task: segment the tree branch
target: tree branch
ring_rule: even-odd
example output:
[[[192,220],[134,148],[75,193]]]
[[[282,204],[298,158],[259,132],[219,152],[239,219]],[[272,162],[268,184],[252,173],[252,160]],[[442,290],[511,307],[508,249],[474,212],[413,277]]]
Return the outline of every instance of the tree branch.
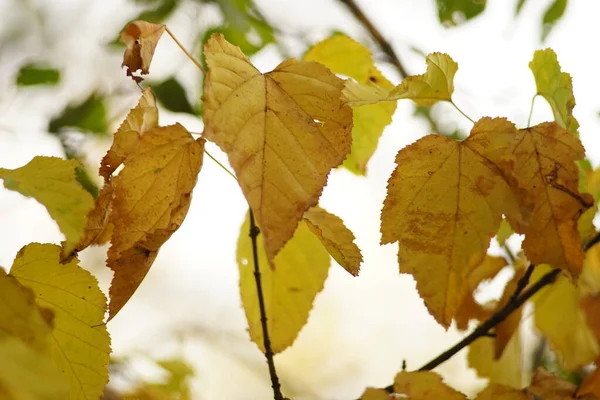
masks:
[[[378,29],[366,15],[354,0],[338,0],[347,6],[353,15],[370,34],[372,38],[376,41],[381,49],[387,56],[389,60],[397,70],[402,79],[409,75],[400,61],[396,53],[389,42],[386,40]]]
[[[252,210],[250,209],[249,214],[250,224],[249,235],[252,241],[252,245],[254,268],[254,273],[259,303],[259,307],[261,318],[261,323],[263,335],[263,343],[272,385],[274,400],[284,400],[281,390],[281,386],[276,371],[274,361],[274,353],[273,353],[269,336],[265,303],[262,289],[261,276],[258,259],[257,238],[260,232],[260,231],[256,224]]]

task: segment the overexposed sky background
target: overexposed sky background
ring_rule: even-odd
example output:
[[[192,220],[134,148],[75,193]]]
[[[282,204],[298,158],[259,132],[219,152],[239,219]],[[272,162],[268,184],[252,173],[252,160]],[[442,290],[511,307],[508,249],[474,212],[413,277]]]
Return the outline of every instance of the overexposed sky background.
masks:
[[[410,276],[397,274],[396,245],[379,246],[379,213],[397,150],[430,132],[423,121],[412,117],[413,104],[400,101],[393,122],[385,131],[366,178],[357,177],[342,169],[332,173],[320,204],[344,220],[356,236],[365,260],[358,279],[333,264],[323,292],[317,298],[310,320],[293,346],[275,358],[287,396],[299,400],[345,400],[358,397],[366,386],[387,386],[406,358],[408,369],[415,369],[456,342],[461,335],[454,330],[444,331],[427,313]],[[180,353],[197,368],[194,384],[194,399],[267,399],[272,397],[265,361],[256,346],[249,341],[238,291],[235,246],[246,208],[244,197],[234,181],[207,158],[201,172],[187,219],[161,251],[151,271],[130,302],[109,325],[115,355],[148,354],[155,358]],[[448,53],[460,65],[455,81],[455,101],[470,117],[503,116],[525,127],[535,86],[528,64],[537,48],[553,47],[565,72],[571,72],[577,105],[574,113],[581,125],[581,138],[595,167],[600,161],[600,140],[598,53],[594,41],[600,34],[600,2],[571,1],[565,15],[543,45],[539,42],[541,17],[551,1],[528,0],[519,18],[514,18],[515,1],[489,0],[484,14],[460,27],[447,29],[439,25],[434,0],[356,0],[393,45],[410,74],[424,73],[426,63],[413,47],[425,53],[439,51]],[[122,52],[106,46],[138,11],[132,2],[121,0],[0,0],[0,37],[11,35],[16,38],[0,49],[0,166],[11,169],[25,164],[36,155],[63,155],[58,139],[46,132],[48,120],[61,112],[67,103],[83,100],[95,89],[112,97],[109,112],[114,130],[139,97],[139,88],[121,71]],[[285,47],[291,56],[300,56],[306,49],[299,38],[315,43],[336,29],[364,43],[371,44],[367,34],[338,0],[257,0],[257,4],[270,22],[284,32]],[[17,251],[28,242],[60,242],[62,236],[41,205],[0,187],[0,265],[9,268]],[[189,96],[201,96],[200,74],[165,34],[157,48],[149,76],[156,81],[174,74],[185,83]],[[186,1],[166,23],[185,46],[192,49],[198,26],[214,25],[219,17],[215,7]],[[63,71],[59,88],[18,89],[13,85],[17,71],[27,61],[45,61]],[[463,352],[437,369],[454,386],[471,394],[484,383],[467,367]],[[112,274],[103,266],[106,247],[83,252],[82,264],[98,275],[103,288],[107,289]],[[445,103],[434,107],[441,121],[468,131],[471,123]],[[111,142],[88,136],[83,145],[94,170]],[[275,47],[267,47],[252,59],[262,71],[269,71],[282,60]],[[188,115],[161,112],[161,125],[179,121],[191,131],[201,132],[202,123]],[[542,99],[537,99],[532,124],[553,119],[550,110]],[[384,62],[378,65],[395,84],[400,81],[394,69]],[[225,162],[226,157],[211,143],[206,148]]]

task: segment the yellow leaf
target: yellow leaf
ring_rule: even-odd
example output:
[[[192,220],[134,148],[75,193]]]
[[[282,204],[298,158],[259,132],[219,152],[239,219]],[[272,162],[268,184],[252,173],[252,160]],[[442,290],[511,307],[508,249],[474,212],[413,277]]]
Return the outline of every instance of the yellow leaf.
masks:
[[[354,242],[355,238],[353,233],[345,226],[343,221],[338,217],[317,206],[308,210],[304,215],[304,220],[309,228],[321,241],[329,253],[336,261],[341,266],[354,276],[358,275],[360,269],[360,265],[363,260],[360,250]]]
[[[573,134],[577,132],[579,124],[572,114],[573,109],[575,105],[575,99],[573,95],[572,81],[571,77],[568,73],[562,72],[556,53],[550,48],[542,50],[538,50],[534,53],[533,60],[528,64],[533,73],[535,79],[537,90],[537,94],[542,95],[551,106],[554,116],[556,122]]]
[[[466,396],[443,383],[442,378],[434,372],[428,371],[421,371],[417,372],[401,372],[397,374],[394,380],[394,392],[406,395],[411,400],[430,400],[434,399],[455,400],[467,400]]]
[[[69,399],[69,387],[68,382],[51,357],[47,352],[38,352],[29,347],[19,340],[13,337],[0,339],[0,399],[5,400],[56,400]]]
[[[360,399],[361,400],[392,400],[395,398],[389,393],[384,389],[368,388],[367,388],[362,395]]]
[[[132,153],[125,159],[124,168],[113,181],[114,198],[110,222],[114,227],[108,257],[107,264],[115,273],[110,289],[109,320],[115,316],[133,294],[148,272],[161,246],[179,228],[187,213],[191,200],[191,194],[196,182],[202,164],[204,140],[196,141],[183,126],[178,124],[150,129],[140,139]]]
[[[51,216],[57,223],[66,238],[64,246],[64,254],[68,254],[73,250],[83,234],[87,215],[93,206],[93,197],[76,181],[75,170],[79,163],[75,160],[65,160],[54,157],[46,157],[36,156],[25,166],[12,170],[0,168],[0,179],[4,179],[4,186],[8,189],[16,191],[27,197],[32,197],[45,206]]]
[[[112,210],[113,195],[114,193],[111,181],[106,181],[95,201],[94,206],[88,214],[84,233],[81,239],[74,249],[80,251],[93,244],[99,245],[104,244],[109,241],[112,234],[113,225],[108,221]]]
[[[521,320],[523,307],[521,306],[509,315],[500,323],[494,329],[495,336],[494,341],[494,352],[493,359],[498,360],[502,355],[511,338],[515,337],[515,332],[518,337],[518,330]],[[510,302],[513,294],[517,291],[518,283],[525,273],[525,269],[518,269],[512,279],[506,284],[506,285],[502,296],[496,307],[495,311],[499,311],[503,308]]]
[[[121,165],[126,158],[135,148],[138,143],[140,136],[150,129],[158,127],[158,110],[156,106],[156,99],[149,86],[142,91],[142,95],[136,107],[130,111],[114,135],[111,147],[101,161],[100,171],[100,175],[108,181],[113,172]]]
[[[474,368],[479,376],[489,379],[491,383],[501,384],[517,388],[521,388],[523,383],[522,372],[522,354],[520,341],[518,335],[513,335],[508,345],[499,360],[494,360],[494,351],[495,342],[494,338],[482,337],[478,339],[470,345],[467,358],[470,367]]]
[[[43,310],[36,305],[35,300],[35,296],[31,290],[21,285],[14,277],[7,275],[1,267],[0,270],[0,344],[8,337],[15,337],[19,339],[36,351],[42,351],[48,348],[49,344],[49,336],[51,331],[53,315],[51,311],[47,309]]]
[[[110,349],[110,339],[103,320],[106,309],[106,298],[99,288],[96,279],[88,272],[77,265],[77,258],[62,265],[60,261],[60,247],[54,245],[33,243],[26,246],[19,251],[10,272],[22,285],[33,290],[38,306],[51,309],[54,314],[54,328],[52,332],[51,351],[52,358],[70,383],[69,400],[96,399],[101,395],[108,380],[108,365]]]
[[[400,272],[411,273],[416,279],[419,292],[429,311],[439,323],[448,327],[468,292],[468,276],[483,261],[491,239],[497,231],[503,213],[518,214],[518,203],[509,186],[497,170],[480,152],[478,141],[483,141],[508,125],[514,129],[513,125],[501,119],[483,119],[475,125],[468,139],[458,142],[440,135],[430,135],[401,150],[396,157],[397,166],[388,183],[388,190],[381,216],[382,243],[399,242],[399,256]]]
[[[569,370],[574,370],[595,360],[600,353],[600,346],[593,332],[587,324],[585,312],[580,306],[581,296],[577,288],[564,276],[559,276],[553,284],[541,290],[533,297],[534,311],[534,320],[536,328],[549,340],[551,348],[555,351],[565,368]],[[537,265],[531,280],[536,282],[542,275],[550,270],[547,265]]]
[[[350,151],[352,120],[352,110],[340,100],[343,81],[317,62],[286,60],[269,73],[261,74],[242,53],[240,49],[227,42],[222,35],[214,34],[205,45],[204,52],[209,71],[205,80],[204,101],[204,120],[206,137],[217,144],[227,154],[245,195],[261,227],[267,255],[270,261],[292,236],[305,211],[316,204],[331,169],[341,164]]]
[[[370,104],[385,101],[403,99],[411,99],[419,106],[431,106],[439,101],[452,101],[452,96],[454,89],[454,76],[457,72],[458,66],[447,54],[441,53],[433,53],[426,56],[427,69],[425,74],[407,77],[395,88],[390,91],[378,87],[361,84],[349,81],[346,85],[343,92],[345,97],[350,105]]]
[[[478,394],[475,400],[531,400],[522,390],[507,386],[492,383]]]
[[[512,228],[506,219],[503,219],[501,223],[497,233],[496,234],[496,239],[501,247],[505,245],[507,240],[515,233],[512,229]]]
[[[163,25],[150,23],[149,22],[137,20],[130,23],[125,27],[121,33],[120,38],[121,42],[126,45],[122,66],[127,66],[128,70],[127,75],[132,77],[138,83],[143,79],[139,77],[134,77],[133,74],[139,70],[144,74],[148,74],[151,61],[157,44],[161,36],[167,28]]]
[[[315,297],[322,289],[329,270],[330,257],[318,239],[309,229],[304,222],[301,222],[293,237],[275,258],[272,269],[269,265],[268,259],[262,245],[262,234],[258,236],[259,265],[266,310],[268,329],[274,353],[279,353],[291,345],[307,321]],[[247,217],[241,229],[237,245],[237,260],[240,273],[240,292],[249,327],[250,337],[264,353],[263,337],[254,271],[254,266],[251,240],[249,236],[249,221]]]
[[[326,66],[335,73],[351,77],[360,83],[390,90],[394,87],[381,73],[376,67],[368,49],[359,43],[344,35],[335,35],[316,44],[304,55],[304,60],[311,61],[316,61]],[[396,108],[396,102],[384,102],[377,104],[353,107],[352,151],[342,165],[352,172],[361,175],[366,175],[366,166],[377,147],[378,141],[384,129],[391,121]]]
[[[495,131],[493,135],[486,136],[476,145],[477,150],[499,168],[519,198],[521,214],[515,218],[515,214],[505,213],[511,226],[518,232],[526,235],[522,246],[528,259],[535,264],[546,263],[563,269],[576,279],[581,270],[584,256],[580,244],[580,237],[577,227],[578,217],[593,204],[593,200],[589,194],[580,194],[578,189],[579,173],[575,161],[585,158],[585,151],[578,138],[570,134],[555,123],[544,123],[533,127],[517,131],[514,127]]]

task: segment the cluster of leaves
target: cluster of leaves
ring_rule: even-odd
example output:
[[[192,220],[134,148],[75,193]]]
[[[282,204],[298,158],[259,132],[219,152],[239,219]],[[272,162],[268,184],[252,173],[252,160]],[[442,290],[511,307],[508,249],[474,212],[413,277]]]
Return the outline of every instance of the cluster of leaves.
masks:
[[[240,273],[240,289],[251,338],[267,356],[290,347],[307,320],[315,295],[322,290],[332,258],[352,275],[358,275],[362,257],[351,232],[339,218],[317,205],[329,172],[340,166],[362,176],[386,125],[390,123],[398,99],[409,99],[422,107],[452,100],[457,63],[444,53],[428,54],[425,74],[407,77],[396,87],[379,72],[367,48],[341,34],[317,43],[301,60],[287,59],[270,72],[260,73],[241,50],[217,32],[204,43],[204,55],[208,70],[204,79],[203,108],[204,131],[197,139],[182,125],[159,126],[156,98],[149,86],[118,129],[99,169],[104,184],[95,201],[76,179],[77,161],[38,156],[22,168],[0,170],[6,188],[34,198],[45,206],[66,237],[61,246],[31,243],[19,252],[9,273],[1,276],[3,300],[0,304],[0,352],[5,345],[9,364],[28,366],[34,358],[48,360],[33,371],[41,379],[57,382],[47,388],[58,398],[98,398],[107,382],[110,341],[103,318],[112,319],[130,299],[150,269],[161,247],[184,221],[203,160],[205,140],[213,141],[225,152],[251,211],[239,235],[237,257]],[[595,374],[578,389],[540,370],[524,391],[518,330],[521,319],[522,293],[533,293],[535,324],[548,339],[566,369],[573,370],[595,361],[600,353],[600,332],[594,317],[598,306],[598,265],[591,257],[597,250],[584,251],[595,232],[592,222],[599,193],[598,174],[579,162],[586,157],[572,112],[575,103],[570,76],[561,70],[553,50],[536,51],[530,65],[539,92],[551,105],[556,121],[520,129],[506,119],[484,117],[475,123],[468,138],[460,142],[434,133],[399,151],[381,214],[382,243],[398,242],[400,272],[411,274],[431,315],[445,328],[455,321],[464,330],[470,320],[487,321],[510,305],[515,307],[495,325],[494,337],[481,338],[470,345],[469,364],[492,382],[476,399],[555,399],[578,395],[590,400],[599,396]],[[472,296],[480,283],[497,275],[507,261],[487,254],[493,236],[507,236],[513,231],[524,235],[523,250],[512,266],[514,274],[499,302],[481,305]],[[124,57],[127,74],[139,83],[149,71],[156,44],[167,27],[137,20],[126,27],[120,37],[127,47]],[[368,389],[362,399],[390,398],[390,391],[413,399],[466,397],[443,384],[433,372],[401,372],[388,390]],[[93,277],[77,265],[77,253],[92,245],[110,243],[106,265],[114,272],[108,303]],[[20,399],[32,375],[0,371],[0,393]],[[529,279],[540,283],[549,272],[556,283],[527,292]]]

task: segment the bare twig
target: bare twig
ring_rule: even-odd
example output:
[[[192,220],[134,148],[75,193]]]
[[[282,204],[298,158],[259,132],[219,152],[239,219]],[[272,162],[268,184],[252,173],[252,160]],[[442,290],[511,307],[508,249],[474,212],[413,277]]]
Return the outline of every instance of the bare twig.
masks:
[[[338,0],[342,3],[346,5],[354,16],[369,33],[389,59],[390,63],[392,63],[397,70],[401,78],[404,78],[409,75],[404,67],[390,43],[386,40],[378,29],[366,15],[354,0]]]
[[[249,213],[250,225],[249,235],[252,241],[252,245],[254,268],[254,273],[259,303],[259,307],[261,318],[261,323],[263,334],[263,343],[273,390],[274,400],[284,400],[281,390],[281,386],[276,371],[274,361],[274,353],[273,353],[269,336],[265,303],[262,289],[261,276],[258,259],[257,238],[260,232],[260,231],[256,224],[252,210],[250,209]]]

